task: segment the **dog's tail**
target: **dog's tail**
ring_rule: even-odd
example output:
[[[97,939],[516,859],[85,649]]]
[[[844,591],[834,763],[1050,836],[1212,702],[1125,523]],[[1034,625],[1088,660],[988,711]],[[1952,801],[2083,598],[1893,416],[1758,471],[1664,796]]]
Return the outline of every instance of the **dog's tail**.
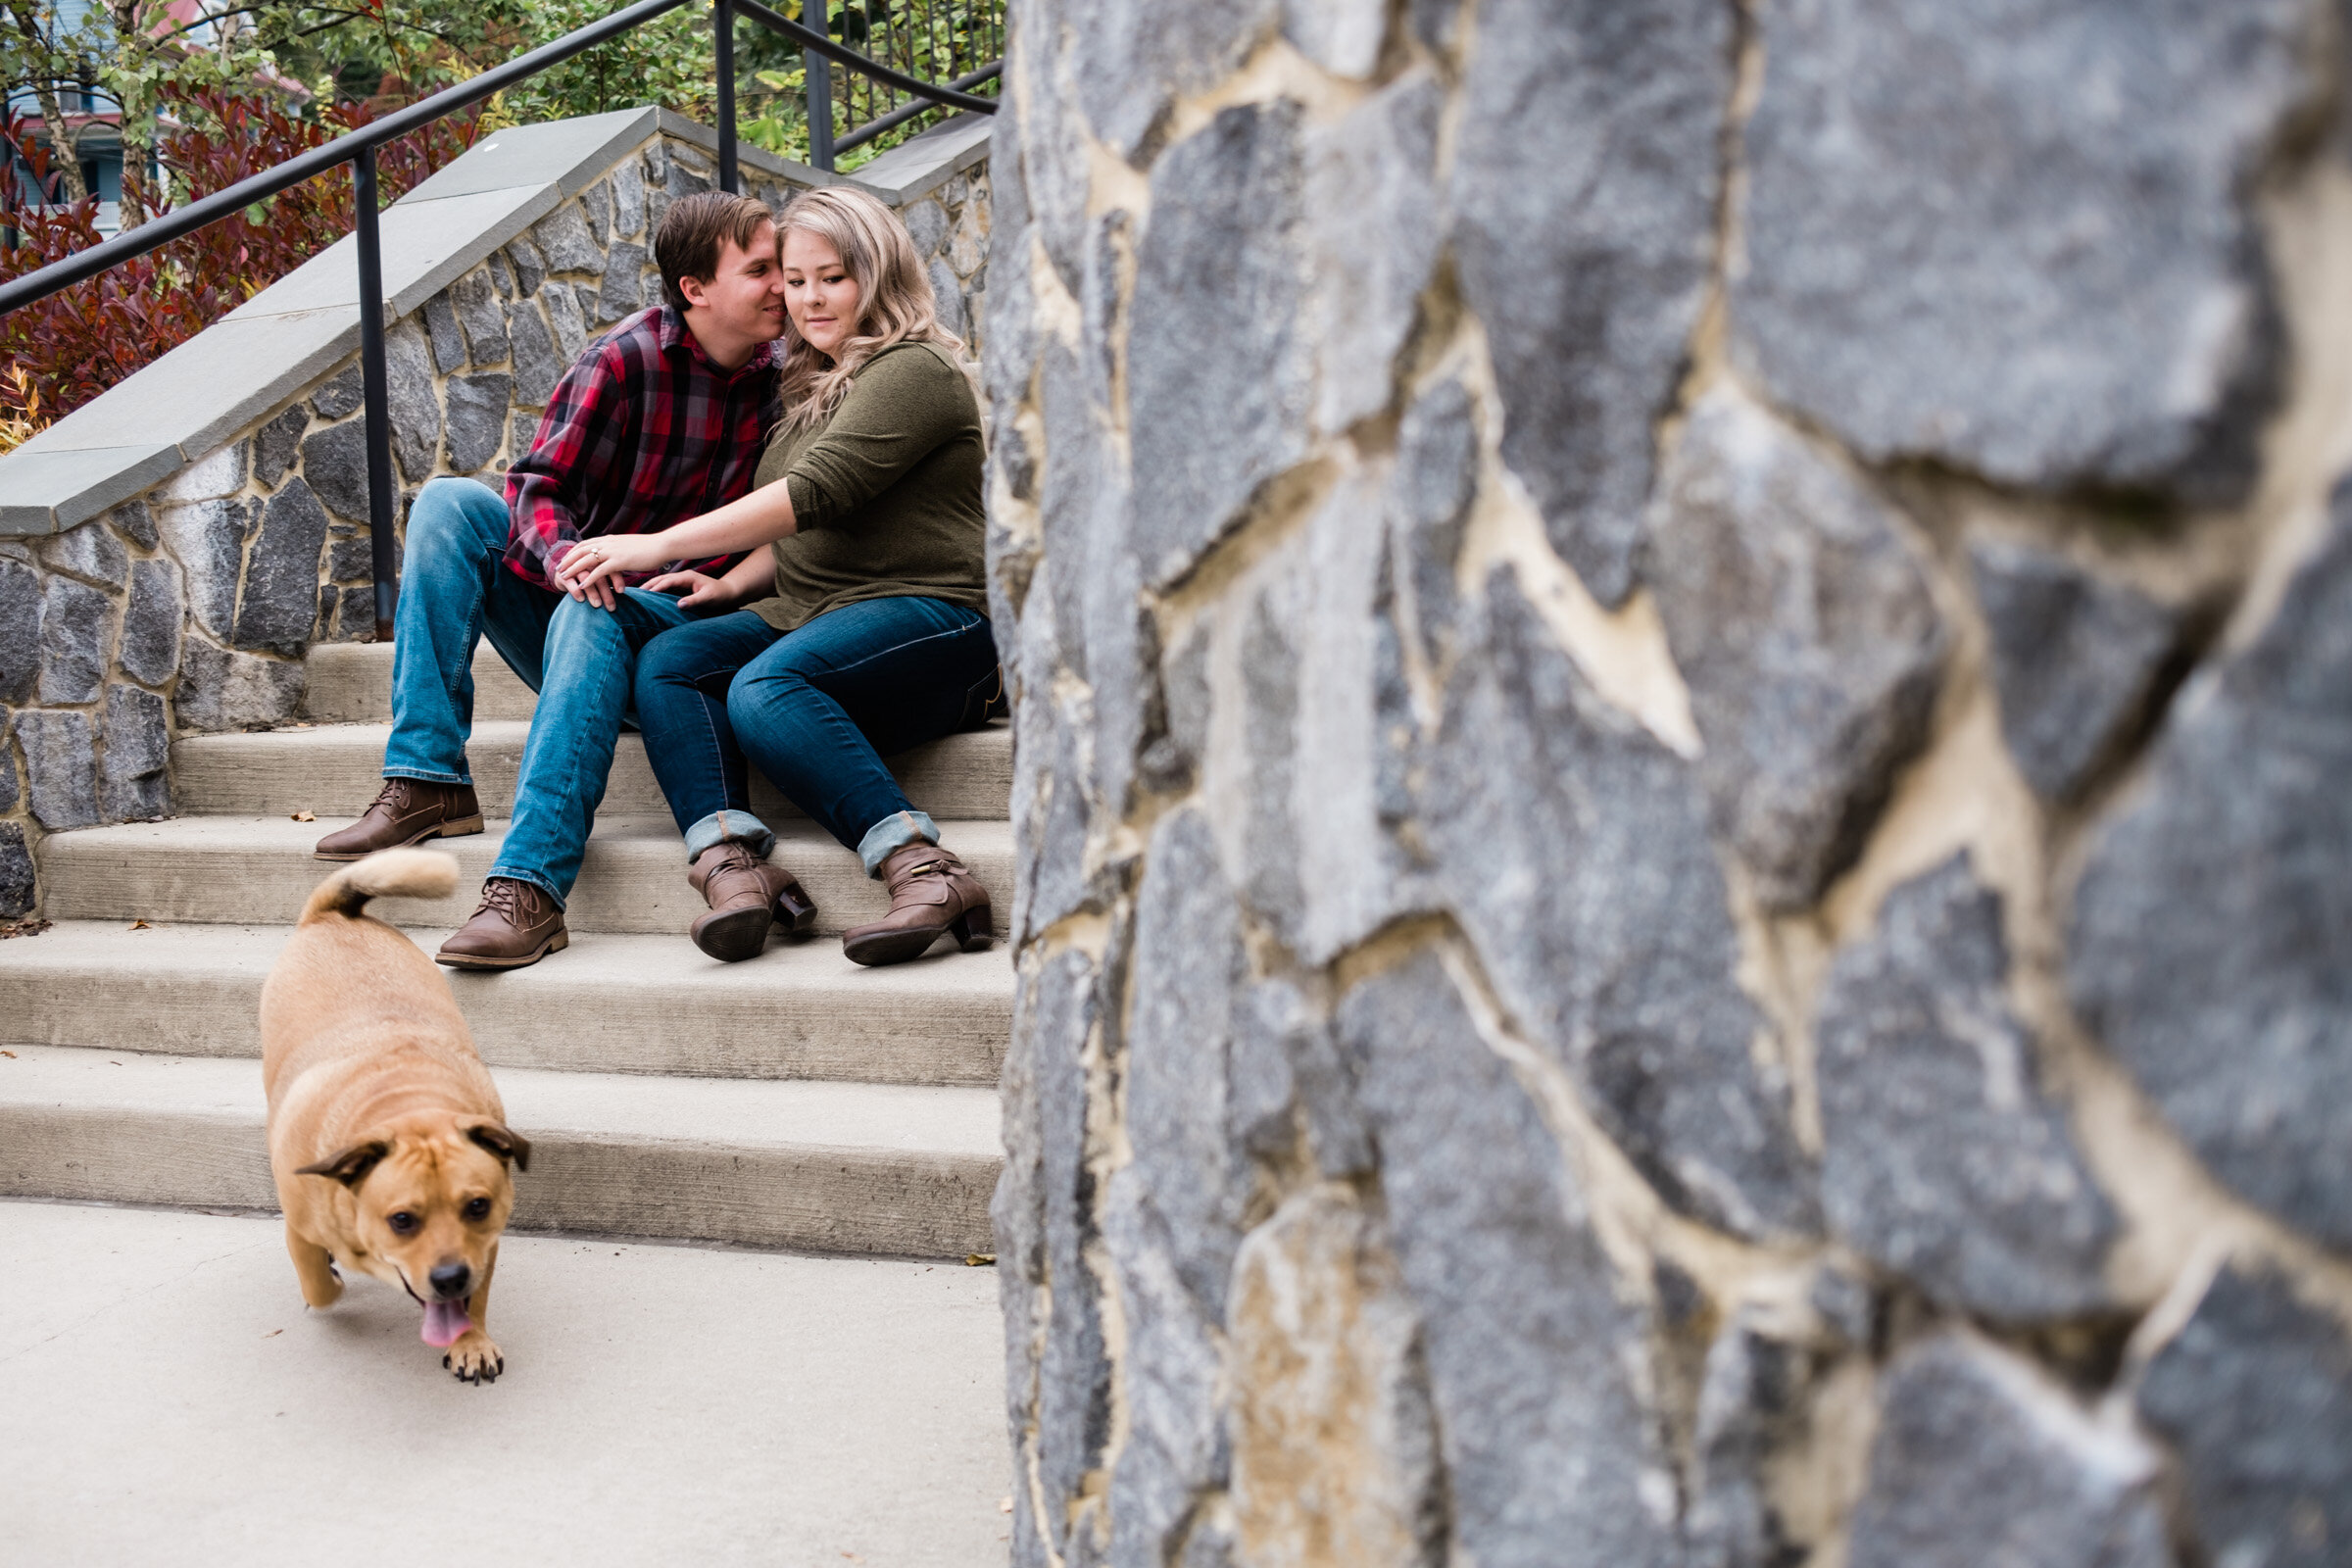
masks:
[[[444,853],[411,849],[385,850],[338,870],[319,884],[307,902],[297,924],[309,925],[331,914],[353,917],[360,915],[370,899],[385,896],[443,898],[456,888],[457,858]]]

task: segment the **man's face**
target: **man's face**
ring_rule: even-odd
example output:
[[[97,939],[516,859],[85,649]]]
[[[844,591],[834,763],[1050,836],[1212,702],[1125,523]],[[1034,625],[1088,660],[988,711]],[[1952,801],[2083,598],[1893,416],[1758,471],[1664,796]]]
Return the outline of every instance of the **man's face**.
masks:
[[[747,248],[723,240],[713,274],[710,279],[681,278],[680,289],[700,318],[697,324],[712,330],[703,335],[755,343],[774,340],[783,332],[786,318],[785,290],[778,259],[774,224],[761,222]]]

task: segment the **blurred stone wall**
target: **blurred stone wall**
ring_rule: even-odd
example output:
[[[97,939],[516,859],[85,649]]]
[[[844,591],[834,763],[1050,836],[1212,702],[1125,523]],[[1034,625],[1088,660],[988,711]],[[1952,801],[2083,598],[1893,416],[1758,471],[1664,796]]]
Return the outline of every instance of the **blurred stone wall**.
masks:
[[[303,653],[314,642],[372,639],[375,619],[362,384],[357,352],[319,377],[298,378],[258,424],[137,497],[60,535],[0,541],[0,919],[22,917],[38,907],[36,848],[41,833],[171,815],[171,746],[174,734],[269,726],[297,718],[307,694]],[[471,476],[501,488],[510,459],[528,450],[557,379],[594,337],[662,297],[651,237],[671,200],[715,186],[715,161],[694,138],[659,132],[386,330],[397,517],[431,476]],[[952,328],[970,335],[985,278],[989,177],[985,161],[928,184],[902,204]],[[798,188],[791,175],[824,176],[749,151],[742,187],[779,210]]]
[[[1017,1004],[999,1199],[1016,1564],[1912,1568],[2311,1568],[2352,1561],[2352,139],[2344,108],[2352,17],[2327,0],[1226,0],[1175,8],[1015,0],[990,284],[991,599],[1017,710]]]

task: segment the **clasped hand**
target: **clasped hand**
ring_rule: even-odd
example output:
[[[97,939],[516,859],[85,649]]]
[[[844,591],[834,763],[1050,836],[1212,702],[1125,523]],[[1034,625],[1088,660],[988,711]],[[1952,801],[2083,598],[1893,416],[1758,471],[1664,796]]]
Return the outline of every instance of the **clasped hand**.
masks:
[[[666,547],[657,535],[614,534],[585,539],[575,544],[553,568],[554,581],[574,600],[582,600],[611,611],[615,605],[622,587],[621,574],[649,571],[667,564]],[[644,585],[656,592],[682,582],[710,586],[712,580],[697,572],[669,572]],[[696,602],[693,593],[684,602]],[[697,586],[696,594],[707,591]]]

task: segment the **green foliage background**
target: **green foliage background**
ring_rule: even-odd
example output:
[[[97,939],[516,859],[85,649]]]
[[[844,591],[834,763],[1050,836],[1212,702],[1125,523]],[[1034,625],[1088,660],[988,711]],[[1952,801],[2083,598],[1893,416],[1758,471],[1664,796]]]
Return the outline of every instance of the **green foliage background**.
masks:
[[[169,18],[160,0],[104,0],[68,9],[57,0],[0,0],[0,80],[70,100],[86,85],[106,108],[121,108],[127,166],[143,164],[165,92],[254,91],[317,119],[337,104],[369,103],[380,112],[473,74],[607,15],[622,0],[341,0],[328,4],[275,4],[269,0],[203,0],[203,19],[185,25]],[[664,106],[709,124],[716,112],[709,7],[690,3],[504,93],[486,112],[488,124],[521,123],[640,105]],[[843,0],[828,9],[828,30],[855,48],[890,58],[923,75],[954,76],[994,56],[1002,30],[1003,0]],[[739,130],[746,140],[787,158],[808,159],[804,60],[795,45],[756,24],[737,19],[735,43]],[[869,83],[836,69],[833,89],[836,135],[885,111]],[[938,121],[932,112],[840,158],[849,170]],[[778,7],[799,16],[796,0]]]

